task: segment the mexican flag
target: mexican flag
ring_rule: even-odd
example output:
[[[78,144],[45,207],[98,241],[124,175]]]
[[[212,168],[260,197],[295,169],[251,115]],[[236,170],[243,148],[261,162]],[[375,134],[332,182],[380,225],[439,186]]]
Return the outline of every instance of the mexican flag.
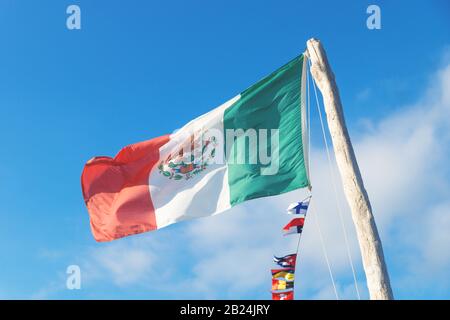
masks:
[[[307,134],[305,110],[305,90],[306,58],[301,55],[215,109],[193,120],[174,133],[124,147],[115,157],[94,157],[86,163],[81,178],[83,196],[89,213],[92,231],[96,241],[109,241],[130,235],[158,229],[180,221],[214,215],[245,201],[257,198],[277,195],[300,188],[309,186],[307,151]]]

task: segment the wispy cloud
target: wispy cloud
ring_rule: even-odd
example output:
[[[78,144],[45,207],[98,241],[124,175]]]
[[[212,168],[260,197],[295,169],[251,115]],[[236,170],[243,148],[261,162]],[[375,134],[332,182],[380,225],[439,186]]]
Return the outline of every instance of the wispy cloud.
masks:
[[[133,284],[141,280],[151,269],[154,263],[155,258],[152,252],[143,248],[129,247],[121,244],[119,245],[113,245],[100,250],[93,250],[91,253],[92,263],[100,267],[102,271],[111,275],[115,283],[120,286]]]
[[[371,129],[353,138],[355,149],[384,245],[395,294],[402,298],[416,297],[418,291],[430,291],[430,297],[449,297],[450,282],[448,272],[450,268],[449,239],[450,219],[450,175],[448,163],[450,150],[450,63],[434,74],[429,86],[425,88],[419,101],[412,105],[398,108],[396,113],[372,123]],[[271,256],[290,252],[296,248],[296,237],[281,237],[280,227],[290,218],[283,213],[288,204],[307,195],[304,189],[281,196],[251,201],[221,215],[184,223],[154,233],[89,249],[83,256],[82,265],[92,290],[96,283],[112,283],[122,288],[144,287],[149,290],[165,292],[170,291],[172,298],[234,298],[269,297]],[[313,148],[312,155],[313,200],[310,215],[304,230],[300,251],[296,287],[297,296],[304,299],[333,299],[334,295],[313,218],[319,219],[340,296],[344,298],[356,298],[330,178],[327,160],[323,149]],[[357,241],[348,206],[338,182],[338,200],[343,212],[362,296],[368,298]],[[166,285],[170,278],[170,287]]]
[[[365,88],[356,94],[356,101],[358,102],[362,102],[366,101],[370,98],[372,91],[370,88]]]
[[[406,279],[423,289],[432,289],[434,285],[449,287],[448,281],[442,279],[449,268],[450,261],[448,251],[450,241],[445,230],[448,226],[450,191],[448,161],[450,154],[450,135],[448,129],[450,125],[450,64],[433,75],[433,80],[416,104],[400,108],[398,112],[374,124],[375,130],[354,139],[356,151],[374,209],[375,214],[384,243],[395,291],[401,297],[409,297],[411,288],[401,286]],[[190,242],[208,252],[198,259],[198,281],[221,285],[229,290],[237,287],[236,282],[242,288],[262,290],[270,282],[269,267],[270,255],[284,248],[296,248],[292,243],[282,242],[279,231],[283,220],[282,213],[289,202],[299,200],[303,195],[300,190],[280,197],[253,201],[238,209],[246,212],[235,212],[197,222],[191,226]],[[314,149],[312,156],[312,174],[314,187],[313,214],[319,215],[330,259],[342,296],[348,298],[356,297],[335,202],[326,160],[323,150]],[[303,297],[318,298],[334,298],[321,250],[317,231],[309,221],[303,235],[299,263],[299,292]],[[344,212],[350,244],[360,281],[363,297],[367,297],[363,274],[357,242],[349,211],[341,188],[338,189],[338,198]],[[410,281],[418,276],[417,261],[425,262],[427,270],[435,270],[435,275],[428,273],[427,280]],[[253,271],[251,276],[241,271],[248,268]]]

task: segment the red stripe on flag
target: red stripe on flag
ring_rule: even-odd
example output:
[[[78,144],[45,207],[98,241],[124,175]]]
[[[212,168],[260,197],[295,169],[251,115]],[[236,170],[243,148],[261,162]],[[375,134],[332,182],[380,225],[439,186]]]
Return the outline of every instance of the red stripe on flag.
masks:
[[[149,175],[153,167],[159,162],[159,148],[169,141],[169,135],[161,137],[130,145],[122,149],[114,158],[108,157],[96,157],[88,161],[85,166],[81,178],[82,192],[89,213],[92,233],[97,241],[109,241],[127,236],[152,230],[157,228],[153,205],[151,200],[148,183]]]
[[[282,292],[280,293],[272,292],[272,300],[293,300],[294,296],[294,292],[293,291],[289,291],[287,292]]]
[[[284,228],[283,226],[283,230],[287,231],[292,227],[296,227],[298,226],[303,227],[304,223],[304,218],[293,218]]]

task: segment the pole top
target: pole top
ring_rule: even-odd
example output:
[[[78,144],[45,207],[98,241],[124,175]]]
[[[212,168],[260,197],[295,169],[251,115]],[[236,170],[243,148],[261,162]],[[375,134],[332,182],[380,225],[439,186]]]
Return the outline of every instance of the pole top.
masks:
[[[321,40],[319,40],[315,38],[312,38],[307,41],[307,54],[309,58],[311,61],[312,65],[321,65],[324,61],[324,54],[322,45],[320,41]]]

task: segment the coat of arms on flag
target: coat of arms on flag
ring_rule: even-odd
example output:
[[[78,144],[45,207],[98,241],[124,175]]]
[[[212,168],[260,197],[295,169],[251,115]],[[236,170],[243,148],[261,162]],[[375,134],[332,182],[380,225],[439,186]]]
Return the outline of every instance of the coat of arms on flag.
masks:
[[[277,195],[310,186],[307,156],[308,148],[306,117],[306,56],[301,54],[221,105],[189,122],[176,132],[126,146],[113,157],[94,157],[86,163],[81,176],[81,189],[89,214],[92,233],[97,241],[110,241],[135,234],[159,229],[181,221],[210,216],[223,212],[243,202],[258,198]],[[247,144],[245,136],[255,133],[254,143]],[[256,160],[249,158],[251,154],[257,155]],[[265,160],[260,159],[260,155],[264,155]]]
[[[204,170],[205,170],[212,161],[215,156],[217,144],[216,137],[212,136],[205,140],[204,141],[201,133],[196,135],[191,135],[187,142],[176,150],[175,154],[170,154],[165,160],[160,162],[158,166],[159,172],[164,176],[170,179],[179,180],[186,180],[190,179]]]

